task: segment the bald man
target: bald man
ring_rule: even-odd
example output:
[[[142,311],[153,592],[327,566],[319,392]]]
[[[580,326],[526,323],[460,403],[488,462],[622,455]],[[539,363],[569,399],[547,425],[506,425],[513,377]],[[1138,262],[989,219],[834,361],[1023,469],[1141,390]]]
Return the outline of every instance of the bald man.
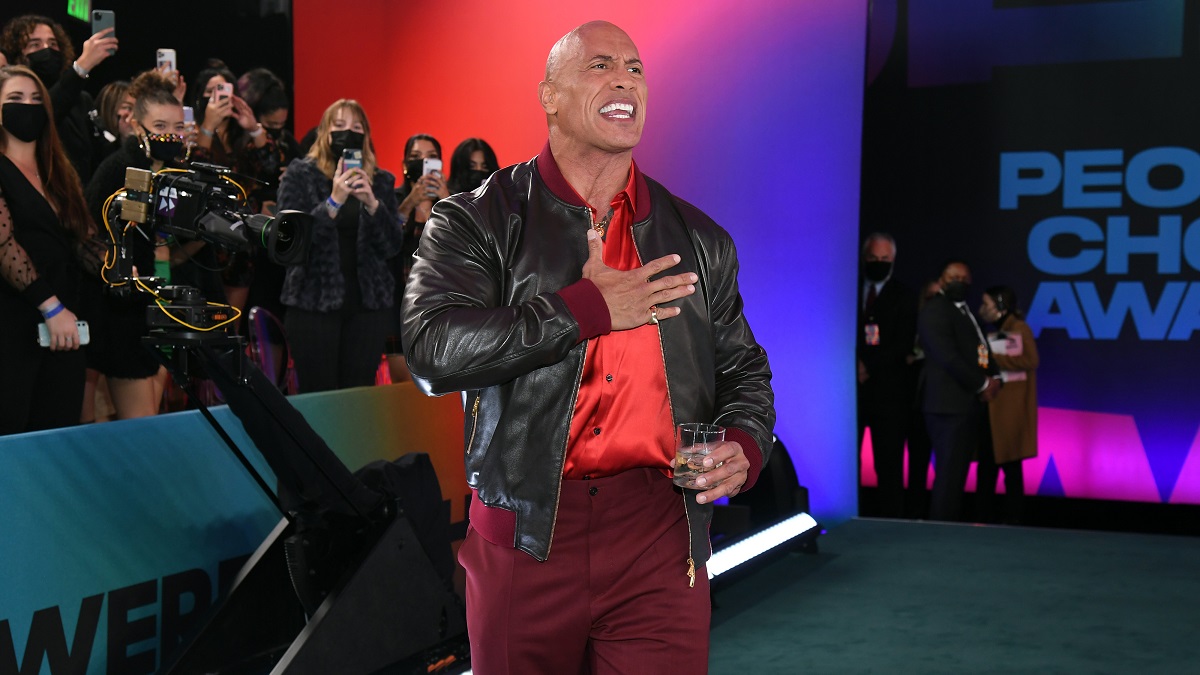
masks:
[[[738,289],[736,251],[727,231],[641,172],[631,156],[643,133],[648,85],[637,47],[625,32],[608,22],[591,22],[572,30],[553,46],[537,93],[548,122],[549,142],[533,160],[498,171],[474,192],[439,201],[426,227],[404,297],[403,337],[417,384],[434,394],[465,391],[467,479],[474,491],[468,533],[458,556],[467,573],[467,610],[475,673],[705,673],[710,615],[706,562],[712,550],[707,536],[713,500],[751,488],[771,448],[774,413],[769,366],[747,323]],[[726,427],[725,441],[716,445],[694,490],[678,488],[671,482],[675,424],[712,421]]]

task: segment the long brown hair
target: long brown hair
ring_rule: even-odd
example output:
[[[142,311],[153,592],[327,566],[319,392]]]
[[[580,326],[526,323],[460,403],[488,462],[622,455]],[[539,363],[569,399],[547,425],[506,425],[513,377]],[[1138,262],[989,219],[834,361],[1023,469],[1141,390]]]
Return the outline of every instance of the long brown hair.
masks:
[[[94,227],[86,206],[79,176],[69,161],[57,133],[52,105],[48,91],[33,71],[24,66],[0,66],[0,90],[11,78],[26,77],[34,82],[42,98],[42,104],[46,111],[47,122],[41,136],[36,142],[36,152],[37,170],[43,178],[43,187],[46,197],[55,208],[64,227],[81,241],[89,236]],[[0,153],[7,152],[8,134],[0,134]]]
[[[115,137],[119,137],[119,127],[118,112],[131,85],[128,80],[118,80],[109,83],[102,88],[95,99],[95,109],[98,114],[97,122],[101,128],[109,132]]]
[[[307,156],[313,158],[318,166],[327,177],[332,177],[340,158],[333,155],[330,140],[332,125],[340,111],[347,110],[355,114],[362,123],[364,136],[363,147],[363,169],[372,181],[376,167],[376,158],[369,123],[365,112],[360,104],[354,99],[338,99],[323,114],[316,133],[316,139]]]

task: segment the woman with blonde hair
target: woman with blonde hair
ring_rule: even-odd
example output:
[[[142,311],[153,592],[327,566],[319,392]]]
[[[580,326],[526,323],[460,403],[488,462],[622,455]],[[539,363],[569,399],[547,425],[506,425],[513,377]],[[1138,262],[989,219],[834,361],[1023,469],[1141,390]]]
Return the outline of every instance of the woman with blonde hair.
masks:
[[[312,249],[306,263],[288,268],[281,299],[288,308],[285,324],[301,391],[305,392],[371,385],[381,360],[386,336],[391,332],[395,282],[388,261],[400,252],[403,237],[394,193],[395,175],[377,166],[367,115],[357,101],[342,98],[331,105],[322,116],[313,145],[307,156],[291,161],[278,190],[278,208],[306,211],[314,216]],[[344,155],[361,155],[361,166],[345,165]]]

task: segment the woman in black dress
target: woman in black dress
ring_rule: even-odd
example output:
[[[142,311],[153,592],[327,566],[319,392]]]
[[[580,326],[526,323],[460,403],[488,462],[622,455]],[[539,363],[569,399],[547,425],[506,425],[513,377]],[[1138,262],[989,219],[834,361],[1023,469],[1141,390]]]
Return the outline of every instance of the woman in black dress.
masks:
[[[81,252],[91,227],[78,176],[68,160],[53,124],[48,91],[32,71],[22,66],[0,67],[0,280],[0,369],[5,383],[0,389],[0,435],[73,425],[79,422],[84,386],[84,354],[79,350],[81,338],[76,321],[80,310]],[[41,347],[38,340],[40,323],[46,323],[49,346]]]
[[[166,379],[166,372],[153,352],[141,342],[147,332],[146,309],[152,300],[149,294],[134,291],[130,293],[108,293],[103,302],[103,308],[88,356],[89,366],[105,375],[118,419],[127,419],[153,415],[158,412]],[[174,96],[173,83],[159,71],[148,71],[136,77],[128,92],[135,98],[131,122],[134,133],[123,141],[121,148],[101,163],[86,190],[88,208],[105,233],[103,208],[108,197],[124,186],[126,168],[133,167],[153,171],[176,165],[184,152],[184,123],[182,106]],[[149,226],[135,225],[125,231],[124,240],[140,276],[152,276],[155,270],[156,249],[165,244]],[[110,218],[113,228],[119,227],[116,219]]]

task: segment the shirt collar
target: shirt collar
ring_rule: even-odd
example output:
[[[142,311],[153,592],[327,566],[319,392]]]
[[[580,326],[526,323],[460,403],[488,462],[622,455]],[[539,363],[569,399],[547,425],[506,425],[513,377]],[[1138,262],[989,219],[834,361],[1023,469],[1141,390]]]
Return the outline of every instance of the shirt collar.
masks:
[[[535,159],[535,167],[544,183],[557,198],[572,205],[584,207],[589,206],[563,176],[553,157],[548,140],[542,151]],[[634,212],[633,222],[640,222],[649,216],[650,208],[649,188],[645,177],[635,162],[631,162],[632,171],[624,191]]]

